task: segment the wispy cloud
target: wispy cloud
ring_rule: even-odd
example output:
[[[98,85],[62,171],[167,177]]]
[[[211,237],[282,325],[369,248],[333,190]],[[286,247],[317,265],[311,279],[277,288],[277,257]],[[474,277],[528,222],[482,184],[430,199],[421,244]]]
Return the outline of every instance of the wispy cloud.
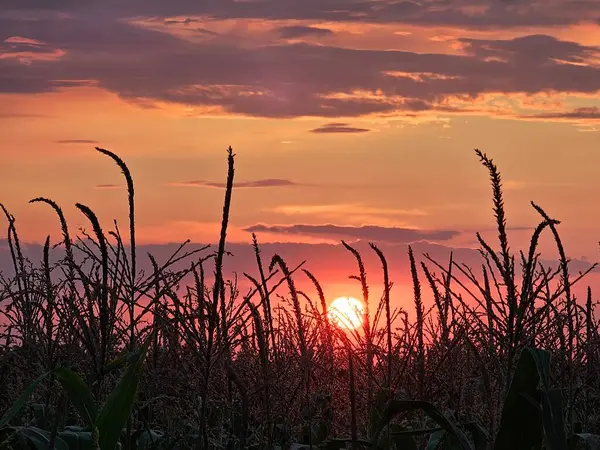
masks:
[[[20,36],[10,36],[4,40],[5,43],[10,44],[20,44],[34,46],[42,46],[46,44],[42,42],[34,39],[33,39]]]
[[[329,29],[310,26],[284,26],[286,27],[281,27],[276,30],[280,36],[287,39],[291,39],[305,37],[309,36],[318,37],[325,37],[334,35],[333,31]]]
[[[314,129],[310,130],[311,133],[323,134],[346,133],[363,133],[371,131],[365,128],[360,128],[351,126],[346,123],[329,123]]]
[[[301,235],[319,237],[325,237],[333,239],[364,240],[376,242],[397,243],[407,243],[421,241],[447,241],[461,234],[457,231],[435,230],[421,230],[405,228],[373,226],[364,226],[356,227],[332,225],[333,224],[317,225],[306,225],[302,224],[288,225],[270,225],[258,224],[244,229],[244,231],[258,233],[267,233],[287,235]]]
[[[96,189],[104,189],[108,190],[113,189],[117,189],[121,188],[121,186],[116,184],[100,184],[95,186]]]
[[[577,108],[571,111],[556,112],[552,112],[528,116],[528,117],[544,119],[571,120],[600,120],[600,107],[580,107],[582,108]]]
[[[29,66],[35,61],[54,61],[63,57],[66,53],[63,49],[55,48],[39,40],[27,37],[14,35],[7,38],[0,45],[0,61],[4,60],[6,61],[15,60],[24,66]]]
[[[290,180],[282,179],[261,179],[258,180],[234,182],[234,188],[259,188],[282,187],[298,186],[299,184]],[[194,180],[192,181],[187,181],[171,183],[172,186],[186,187],[190,187],[213,188],[222,189],[226,187],[226,183],[200,180]]]
[[[61,139],[63,140],[59,140],[55,141],[56,143],[61,144],[99,144],[99,142],[95,140],[85,139]]]
[[[176,19],[165,19],[164,22],[165,25],[189,25],[193,23],[197,23],[201,21],[200,20],[191,18],[187,17],[189,18],[181,19],[182,20]]]

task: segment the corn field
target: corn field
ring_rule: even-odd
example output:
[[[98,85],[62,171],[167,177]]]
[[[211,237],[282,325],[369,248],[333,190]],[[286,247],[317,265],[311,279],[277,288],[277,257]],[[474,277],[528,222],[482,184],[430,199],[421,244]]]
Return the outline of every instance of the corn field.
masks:
[[[369,245],[381,264],[369,279],[383,279],[383,292],[371,289],[361,253],[349,243],[342,242],[357,270],[349,275],[361,288],[365,309],[362,327],[345,331],[331,321],[318,275],[277,255],[265,261],[257,237],[252,235],[256,264],[254,273],[231,274],[226,271],[227,234],[234,183],[234,154],[230,147],[227,154],[227,176],[221,228],[217,246],[190,250],[186,241],[165,262],[136,252],[135,190],[133,176],[124,161],[109,150],[97,149],[100,156],[111,158],[126,179],[130,220],[124,236],[119,228],[106,232],[93,210],[80,202],[76,206],[92,230],[73,235],[58,202],[44,197],[30,201],[53,210],[62,230],[62,242],[47,240],[38,261],[29,261],[23,254],[15,217],[2,205],[7,223],[7,243],[14,270],[0,275],[0,448],[30,450],[271,449],[456,449],[467,450],[600,449],[600,351],[595,302],[590,287],[584,300],[573,295],[573,285],[585,283],[586,272],[573,275],[558,232],[559,222],[534,203],[539,219],[526,250],[514,253],[509,245],[500,172],[491,158],[477,150],[476,155],[490,176],[493,212],[497,226],[497,242],[487,242],[478,233],[482,266],[472,268],[456,260],[440,261],[408,251],[414,296],[412,311],[392,306],[388,260],[375,243]],[[543,234],[550,234],[556,244],[558,266],[548,267],[541,262],[538,244]],[[152,271],[140,270],[140,258],[149,258]],[[312,289],[298,290],[299,280],[311,282]],[[238,276],[252,287],[242,292]]]

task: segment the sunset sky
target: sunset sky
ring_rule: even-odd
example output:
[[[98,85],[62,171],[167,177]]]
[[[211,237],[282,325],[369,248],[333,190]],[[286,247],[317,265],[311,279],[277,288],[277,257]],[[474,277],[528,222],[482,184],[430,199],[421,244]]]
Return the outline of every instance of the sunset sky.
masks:
[[[226,148],[231,144],[236,154],[236,180],[229,237],[232,243],[248,243],[253,230],[262,242],[294,242],[306,245],[274,244],[272,250],[290,254],[294,261],[307,259],[318,274],[337,262],[322,255],[341,239],[379,242],[383,249],[404,254],[407,244],[420,241],[424,251],[459,248],[475,259],[475,231],[494,239],[491,194],[487,173],[472,150],[477,147],[495,159],[504,177],[508,219],[514,248],[521,248],[540,218],[528,202],[533,200],[560,221],[567,251],[573,258],[597,260],[600,235],[600,180],[600,3],[596,0],[192,0],[173,1],[143,0],[3,0],[0,7],[0,200],[15,215],[23,241],[41,243],[49,233],[59,239],[56,221],[47,208],[26,201],[41,195],[55,199],[65,210],[74,227],[85,223],[72,205],[80,201],[95,210],[109,228],[114,217],[124,226],[127,212],[122,176],[111,161],[93,150],[98,145],[118,153],[129,165],[136,180],[139,238],[144,245],[190,240],[200,243],[217,241],[226,171]],[[556,255],[550,239],[542,242],[550,260]]]

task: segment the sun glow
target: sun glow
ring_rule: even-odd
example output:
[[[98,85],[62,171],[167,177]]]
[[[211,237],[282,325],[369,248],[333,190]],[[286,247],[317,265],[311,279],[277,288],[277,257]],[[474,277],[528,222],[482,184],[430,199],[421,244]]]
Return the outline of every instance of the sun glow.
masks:
[[[360,301],[351,297],[338,297],[330,305],[328,313],[329,319],[335,324],[341,328],[352,330],[360,327],[363,323],[364,307]]]

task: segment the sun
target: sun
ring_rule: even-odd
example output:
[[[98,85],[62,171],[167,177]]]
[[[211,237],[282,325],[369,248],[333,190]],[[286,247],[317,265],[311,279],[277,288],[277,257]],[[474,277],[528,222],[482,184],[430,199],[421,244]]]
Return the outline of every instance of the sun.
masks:
[[[351,297],[339,297],[332,301],[329,307],[328,314],[328,319],[341,328],[352,330],[358,328],[363,325],[364,307],[361,301]]]

